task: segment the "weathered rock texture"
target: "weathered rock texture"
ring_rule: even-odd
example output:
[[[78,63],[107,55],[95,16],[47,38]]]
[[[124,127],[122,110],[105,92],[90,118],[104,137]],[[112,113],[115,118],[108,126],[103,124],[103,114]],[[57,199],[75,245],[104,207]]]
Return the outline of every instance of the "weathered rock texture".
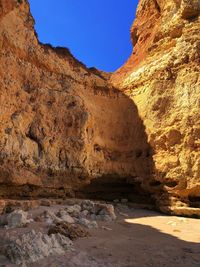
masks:
[[[199,155],[200,131],[199,65],[200,61],[200,24],[199,20],[200,2],[196,0],[187,1],[140,0],[137,13],[137,18],[132,27],[131,34],[134,47],[133,54],[125,65],[112,76],[94,69],[88,69],[74,58],[67,49],[40,44],[34,31],[34,21],[30,13],[27,0],[0,0],[0,170],[0,196],[4,198],[9,197],[63,197],[82,192],[100,196],[100,192],[110,198],[115,197],[116,193],[127,194],[134,199],[138,193],[146,196],[150,193],[162,210],[188,214],[196,213],[190,209],[199,205],[200,193],[200,159]]]
[[[28,2],[24,0],[20,1],[14,0],[0,0],[0,115],[1,124],[0,129],[0,197],[45,197],[73,195],[73,192],[80,191],[91,179],[101,178],[102,183],[110,181],[123,184],[132,177],[149,177],[151,166],[150,150],[142,120],[139,117],[136,105],[122,92],[109,85],[109,75],[94,69],[88,69],[74,58],[67,49],[61,48],[54,49],[50,46],[40,44],[34,31],[34,20],[30,14]],[[125,187],[125,191],[130,190],[130,186]],[[118,191],[124,190],[116,185]],[[146,155],[141,155],[144,150]],[[113,183],[109,191],[114,187]],[[84,189],[89,192],[90,188]]]
[[[155,180],[147,185],[150,191],[154,192],[160,207],[164,210],[170,210],[177,213],[196,213],[195,209],[186,209],[187,205],[194,208],[200,207],[200,20],[199,16],[200,12],[200,0],[140,0],[137,12],[137,17],[131,29],[131,35],[134,48],[132,55],[125,65],[112,76],[112,81],[114,85],[118,87],[136,104],[141,118],[144,123],[149,143],[153,150],[154,174],[151,178]]]
[[[70,249],[73,244],[70,239],[60,234],[53,234],[49,236],[40,232],[36,232],[34,230],[22,235],[15,240],[11,240],[5,248],[4,254],[12,261],[10,262],[16,263],[17,265],[35,262],[42,259],[46,258],[49,256],[61,255],[65,253]]]

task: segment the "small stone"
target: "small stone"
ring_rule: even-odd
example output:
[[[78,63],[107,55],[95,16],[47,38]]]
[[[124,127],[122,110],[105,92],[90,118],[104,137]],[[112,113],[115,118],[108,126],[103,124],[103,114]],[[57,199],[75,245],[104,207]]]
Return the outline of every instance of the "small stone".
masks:
[[[89,211],[87,210],[83,210],[81,213],[82,218],[83,217],[87,217],[89,213]]]
[[[50,225],[54,223],[61,222],[62,220],[62,219],[58,217],[54,214],[55,213],[49,210],[45,210],[39,217],[41,221],[45,221],[48,225]]]
[[[98,225],[96,221],[91,221],[90,224],[90,228],[94,228],[97,229],[98,227]]]
[[[87,210],[91,213],[94,213],[94,209],[95,203],[89,200],[84,200],[84,202],[83,200],[81,204],[82,210]]]
[[[67,215],[63,215],[61,218],[63,221],[71,224],[75,223],[75,221],[70,215],[66,214]]]
[[[90,221],[84,218],[82,218],[77,222],[80,224],[90,229],[94,228],[98,228],[98,225],[96,221]]]
[[[87,230],[81,226],[77,224],[72,224],[65,222],[60,222],[50,228],[48,232],[49,235],[53,234],[57,234],[58,233],[71,239],[72,240],[74,240],[81,237],[87,237],[89,234]]]
[[[52,225],[54,222],[51,218],[47,218],[46,221],[45,221],[48,226]]]
[[[75,220],[72,218],[73,217],[69,215],[66,210],[63,209],[59,211],[56,215],[60,218],[61,218],[61,220],[66,222],[69,223],[75,223]]]
[[[102,226],[101,228],[104,230],[108,231],[112,231],[112,229],[108,227]]]
[[[182,231],[178,229],[174,229],[173,232],[179,232],[180,233]]]
[[[129,217],[129,215],[125,213],[121,212],[119,212],[119,216],[120,215],[124,217]]]
[[[81,211],[81,206],[77,205],[72,205],[74,206],[68,206],[66,209],[68,213],[80,213]]]
[[[73,217],[79,218],[81,210],[81,206],[76,204],[77,205],[67,206],[65,209],[67,212],[68,213]]]
[[[108,215],[111,219],[111,220],[115,220],[116,218],[115,209],[114,211],[114,206],[110,204],[108,204],[96,203],[95,206],[95,214],[98,215],[107,215],[106,217],[106,219]],[[105,220],[104,217],[103,220]]]
[[[110,222],[114,219],[110,216],[108,215],[102,215],[102,221]]]

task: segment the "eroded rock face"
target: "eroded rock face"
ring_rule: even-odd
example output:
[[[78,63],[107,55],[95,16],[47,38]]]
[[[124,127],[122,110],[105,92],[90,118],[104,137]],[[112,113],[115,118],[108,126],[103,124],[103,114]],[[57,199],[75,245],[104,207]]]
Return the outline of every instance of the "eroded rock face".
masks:
[[[114,85],[119,87],[136,105],[140,116],[144,123],[149,143],[153,150],[154,174],[145,186],[156,195],[158,206],[163,210],[169,210],[173,212],[186,213],[186,205],[195,208],[200,207],[200,93],[200,21],[199,17],[200,11],[200,0],[171,0],[167,1],[159,0],[140,0],[137,12],[137,17],[132,27],[131,33],[134,49],[130,58],[124,66],[111,76],[112,81]]]
[[[134,199],[135,194],[144,194],[144,201],[150,202],[149,198],[153,196],[160,210],[189,215],[197,214],[195,208],[199,207],[200,191],[200,102],[199,97],[200,73],[200,23],[199,19],[200,5],[199,0],[140,0],[137,12],[137,17],[131,29],[131,36],[134,47],[133,53],[127,63],[112,76],[94,69],[88,69],[74,58],[67,49],[40,44],[34,31],[34,20],[30,14],[28,2],[24,0],[0,0],[0,113],[1,117],[0,136],[0,197],[61,197],[78,195],[82,193],[97,197],[97,193],[101,192],[111,199],[122,198]]]
[[[150,149],[142,120],[140,119],[136,105],[122,92],[109,84],[109,75],[94,69],[88,69],[74,58],[67,49],[61,48],[54,49],[50,46],[39,44],[34,29],[34,20],[30,14],[28,2],[24,0],[0,0],[0,112],[1,116],[0,139],[0,197],[54,197],[73,196],[74,192],[84,190],[82,188],[92,180],[101,177],[110,180],[114,179],[116,183],[121,179],[126,183],[127,177],[131,180],[139,177],[148,178],[151,172],[151,164]]]

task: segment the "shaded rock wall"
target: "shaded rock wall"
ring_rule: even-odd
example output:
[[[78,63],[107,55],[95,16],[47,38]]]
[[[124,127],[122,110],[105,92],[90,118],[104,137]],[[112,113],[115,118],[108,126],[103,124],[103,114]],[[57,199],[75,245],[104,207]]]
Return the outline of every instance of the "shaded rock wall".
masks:
[[[75,191],[79,191],[93,179],[101,177],[102,180],[114,179],[116,183],[122,178],[124,183],[131,183],[139,177],[145,180],[150,176],[152,165],[151,153],[143,123],[139,116],[136,105],[124,94],[108,83],[110,75],[94,69],[88,69],[74,58],[66,48],[54,48],[39,43],[34,30],[34,21],[31,15],[27,1],[0,0],[0,119],[1,123],[0,132],[0,197],[56,197],[73,196]]]
[[[185,214],[195,212],[192,208],[200,208],[200,20],[199,16],[200,12],[200,1],[196,0],[189,1],[185,0],[171,0],[167,1],[159,0],[140,0],[137,12],[137,17],[132,27],[131,32],[132,40],[134,47],[133,53],[124,66],[112,75],[111,79],[113,84],[121,89],[129,98],[133,100],[137,107],[141,118],[144,123],[148,137],[148,141],[154,152],[153,159],[155,166],[154,174],[152,178],[157,181],[149,184],[149,190],[153,192],[156,196],[158,205],[162,210]]]

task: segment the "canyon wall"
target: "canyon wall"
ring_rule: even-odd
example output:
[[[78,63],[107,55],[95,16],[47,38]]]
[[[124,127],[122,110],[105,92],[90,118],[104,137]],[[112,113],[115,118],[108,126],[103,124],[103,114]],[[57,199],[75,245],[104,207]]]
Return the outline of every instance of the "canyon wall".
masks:
[[[34,31],[34,21],[30,13],[28,1],[0,0],[0,119],[1,123],[0,130],[0,194],[1,198],[30,197],[57,197],[74,196],[76,192],[90,191],[87,185],[91,180],[99,178],[104,183],[113,183],[110,190],[115,183],[126,184],[139,177],[148,178],[151,171],[150,147],[148,143],[143,123],[138,114],[136,105],[122,92],[118,90],[108,82],[110,75],[94,69],[88,69],[74,58],[66,48],[53,48],[49,45],[40,44]],[[139,156],[144,150],[144,156]]]
[[[154,202],[161,211],[189,215],[200,215],[200,100],[199,96],[200,76],[200,22],[199,18],[200,4],[199,0],[168,0],[140,0],[137,11],[137,17],[131,29],[131,36],[134,47],[133,53],[123,67],[113,74],[104,73],[93,68],[89,69],[73,57],[67,49],[59,47],[55,48],[40,43],[34,30],[34,20],[31,15],[28,2],[24,0],[0,0],[0,168],[0,198],[27,198],[83,196],[87,193],[97,197],[103,196],[111,199],[120,194],[134,200],[144,195],[146,203]]]
[[[200,12],[200,0],[171,0],[167,1],[159,0],[140,0],[137,12],[137,17],[131,29],[131,36],[134,49],[132,54],[124,66],[111,76],[112,83],[128,96],[136,105],[138,109],[139,115],[144,123],[149,143],[153,150],[154,174],[155,181],[154,184],[149,184],[149,190],[153,192],[153,186],[158,192],[162,188],[162,194],[157,194],[157,201],[159,206],[162,210],[177,213],[197,213],[200,206],[200,20],[199,16]]]

